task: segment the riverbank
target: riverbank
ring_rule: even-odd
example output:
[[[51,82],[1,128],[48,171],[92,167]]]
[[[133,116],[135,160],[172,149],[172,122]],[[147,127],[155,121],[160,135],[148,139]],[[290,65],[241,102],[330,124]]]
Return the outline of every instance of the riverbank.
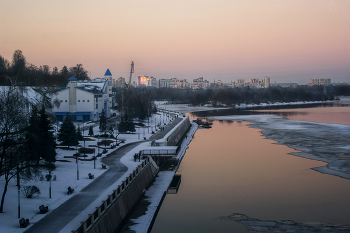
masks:
[[[0,213],[0,232],[22,233],[36,223],[59,207],[64,203],[81,192],[86,187],[109,169],[109,165],[107,163],[107,170],[102,168],[102,164],[105,164],[104,159],[124,145],[139,142],[143,144],[122,155],[120,169],[125,169],[124,175],[115,178],[116,186],[124,180],[128,176],[130,171],[134,170],[141,162],[134,162],[134,155],[147,145],[148,147],[149,142],[144,142],[144,137],[149,138],[154,135],[150,133],[155,130],[155,122],[168,124],[173,120],[164,113],[159,113],[153,115],[150,119],[149,129],[144,127],[136,127],[136,132],[131,134],[122,134],[118,135],[118,145],[112,148],[107,143],[107,147],[101,144],[98,150],[97,143],[101,142],[102,138],[88,137],[88,130],[83,131],[86,141],[79,141],[80,146],[71,150],[67,150],[64,148],[57,148],[57,154],[56,169],[52,170],[53,179],[50,183],[44,178],[49,172],[45,172],[36,179],[28,181],[21,180],[21,187],[33,185],[40,189],[41,194],[31,198],[25,198],[21,193],[19,197],[20,202],[18,202],[17,188],[15,179],[11,179],[5,199],[4,213]],[[80,222],[86,219],[90,213],[95,212],[95,206],[100,206],[101,200],[105,200],[115,187],[112,185],[110,189],[102,190],[98,190],[103,193],[83,211],[65,226],[59,225],[64,228],[60,232],[69,232],[76,229],[80,226]],[[94,153],[86,154],[85,159],[80,159],[78,165],[73,155],[79,147],[84,146],[88,148],[96,148],[95,155],[105,149],[108,151],[95,160],[91,160]],[[29,219],[30,225],[26,228],[19,228],[18,205],[20,205],[20,218]],[[39,205],[48,206],[49,211],[45,214],[39,214]],[[94,134],[99,135],[99,127],[92,123]],[[5,183],[2,176],[0,181],[1,193]],[[70,196],[67,193],[68,186],[75,190]],[[94,174],[94,179],[89,179],[88,173]],[[116,144],[116,140],[111,139],[112,144]],[[52,191],[50,196],[49,190]]]
[[[151,187],[145,192],[145,196],[144,200],[148,202],[147,209],[144,214],[136,219],[129,219],[134,224],[130,226],[128,230],[138,233],[148,232],[148,230],[152,228],[152,224],[160,207],[163,197],[164,199],[164,194],[167,190],[172,179],[179,167],[182,159],[184,156],[189,145],[192,140],[195,133],[198,128],[198,125],[192,122],[191,127],[187,133],[181,144],[179,152],[175,158],[179,161],[177,166],[173,170],[169,171],[160,171]]]

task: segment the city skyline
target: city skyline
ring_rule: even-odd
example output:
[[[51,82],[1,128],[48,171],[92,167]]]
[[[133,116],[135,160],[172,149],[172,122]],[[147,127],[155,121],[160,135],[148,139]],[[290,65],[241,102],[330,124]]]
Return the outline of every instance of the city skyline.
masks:
[[[114,77],[128,77],[131,61],[135,62],[134,80],[141,75],[153,76],[158,79],[171,78],[186,79],[191,80],[201,76],[210,81],[221,79],[224,83],[240,79],[261,79],[267,75],[278,82],[295,82],[306,85],[310,79],[329,78],[334,82],[349,82],[350,76],[350,43],[350,2],[345,0],[310,0],[280,1],[276,0],[256,1],[250,0],[224,1],[190,1],[164,2],[160,0],[123,2],[105,1],[101,2],[89,1],[72,1],[48,2],[40,0],[22,2],[5,0],[1,2],[0,13],[0,55],[10,61],[15,50],[21,50],[29,63],[39,66],[48,65],[52,68],[56,66],[60,69],[65,65],[71,67],[81,62],[91,78],[102,77],[106,68],[110,69]]]

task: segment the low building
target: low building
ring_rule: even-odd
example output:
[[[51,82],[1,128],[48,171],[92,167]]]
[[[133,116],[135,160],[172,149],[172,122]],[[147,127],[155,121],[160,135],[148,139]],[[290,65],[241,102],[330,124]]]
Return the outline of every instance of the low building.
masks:
[[[296,83],[272,83],[274,84],[270,84],[270,86],[275,87],[280,86],[278,87],[289,88],[294,88],[298,87],[298,84]]]
[[[309,86],[320,85],[330,85],[331,83],[331,79],[327,78],[323,79],[311,79],[309,80],[309,84],[308,84]]]
[[[97,121],[103,109],[106,117],[110,117],[110,110],[114,105],[114,100],[112,92],[112,76],[108,69],[104,78],[97,78],[93,80],[89,80],[79,81],[74,77],[69,78],[67,86],[56,94],[53,99],[58,99],[60,106],[53,109],[53,113],[58,121],[62,121],[65,119],[67,112],[71,117],[72,121]]]

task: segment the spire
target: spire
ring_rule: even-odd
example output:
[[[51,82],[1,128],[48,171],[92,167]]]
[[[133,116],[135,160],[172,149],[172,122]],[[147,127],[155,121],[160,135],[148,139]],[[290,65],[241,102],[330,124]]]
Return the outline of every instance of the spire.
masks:
[[[112,75],[109,69],[107,69],[104,75],[105,76],[112,76]]]

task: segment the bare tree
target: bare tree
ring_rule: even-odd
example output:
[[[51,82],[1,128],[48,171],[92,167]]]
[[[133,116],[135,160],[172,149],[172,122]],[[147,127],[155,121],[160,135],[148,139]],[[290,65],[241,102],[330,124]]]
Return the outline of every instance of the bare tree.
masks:
[[[78,79],[76,80],[89,80],[88,73],[87,69],[86,71],[82,64],[77,64],[76,66],[72,67],[69,68],[69,70],[70,74],[76,78]]]
[[[0,91],[0,140],[0,176],[4,176],[5,183],[0,206],[0,213],[3,212],[5,196],[9,182],[19,172],[19,168],[24,168],[26,164],[22,164],[24,153],[21,153],[23,148],[24,132],[27,122],[28,108],[29,106],[27,100],[23,97],[22,93],[18,87],[9,86],[11,87],[3,87]]]

